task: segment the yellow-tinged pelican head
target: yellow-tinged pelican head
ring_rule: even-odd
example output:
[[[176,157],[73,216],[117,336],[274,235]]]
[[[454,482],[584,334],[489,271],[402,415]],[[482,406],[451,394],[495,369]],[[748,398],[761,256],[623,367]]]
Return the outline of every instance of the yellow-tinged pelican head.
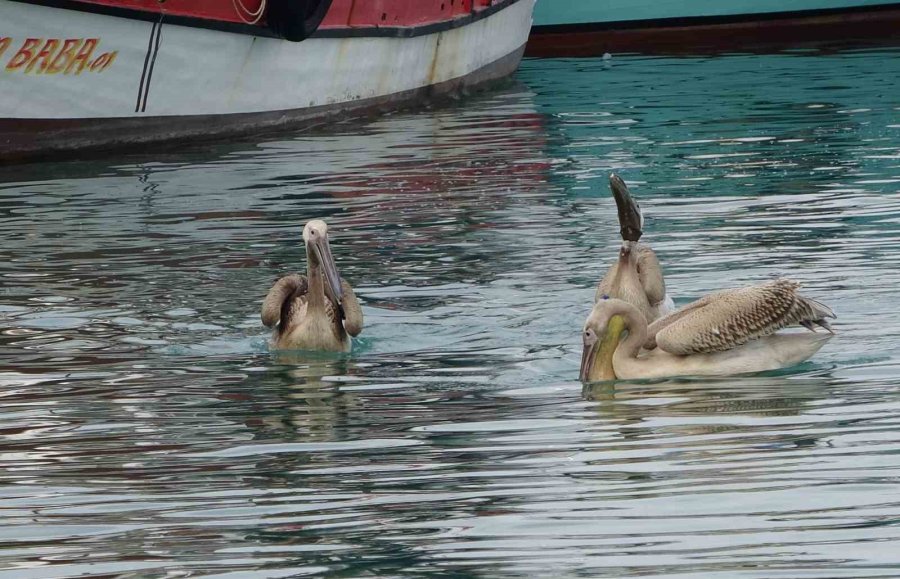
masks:
[[[613,380],[617,378],[613,365],[613,356],[626,328],[624,318],[620,315],[614,314],[609,306],[611,302],[619,301],[603,295],[592,310],[585,324],[583,334],[583,349],[580,372],[580,381],[587,382]]]
[[[340,278],[330,250],[327,224],[321,220],[311,220],[304,226],[303,236],[311,272],[314,267],[320,269],[325,278],[324,286],[326,295],[336,303],[341,304],[343,295]]]

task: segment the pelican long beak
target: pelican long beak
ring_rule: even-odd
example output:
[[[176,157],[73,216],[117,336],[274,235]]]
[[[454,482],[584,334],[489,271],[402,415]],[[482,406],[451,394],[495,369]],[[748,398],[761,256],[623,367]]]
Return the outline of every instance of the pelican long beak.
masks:
[[[592,342],[585,342],[583,348],[579,375],[579,379],[583,382],[587,382],[590,381],[590,377],[599,346],[600,340],[595,340]]]
[[[329,298],[336,302],[338,305],[342,305],[343,294],[339,275],[330,250],[330,246],[327,237],[323,235],[316,238],[309,242],[310,249],[313,251],[325,277],[325,291]]]
[[[580,372],[580,381],[585,382],[614,380],[617,378],[613,365],[613,355],[618,345],[625,328],[624,318],[618,314],[609,319],[604,332],[600,338],[592,343],[585,343],[583,351]]]
[[[611,174],[609,179],[611,189],[617,205],[620,230],[623,240],[635,242],[639,240],[642,235],[643,219],[639,205],[633,199],[624,181],[617,174]]]

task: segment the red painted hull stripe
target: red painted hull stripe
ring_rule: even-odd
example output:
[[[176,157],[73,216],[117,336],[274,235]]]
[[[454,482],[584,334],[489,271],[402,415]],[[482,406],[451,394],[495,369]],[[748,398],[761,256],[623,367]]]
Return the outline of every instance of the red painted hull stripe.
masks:
[[[414,28],[463,20],[495,7],[499,4],[508,4],[503,0],[332,0],[332,4],[321,25],[322,30],[351,28],[380,29]],[[209,21],[261,29],[265,28],[264,18],[260,24],[246,24],[232,2],[227,0],[172,0],[162,3],[157,0],[10,0],[25,3],[120,16],[145,20],[155,20],[163,13],[166,22],[185,21]],[[257,10],[261,0],[236,0],[249,11]]]

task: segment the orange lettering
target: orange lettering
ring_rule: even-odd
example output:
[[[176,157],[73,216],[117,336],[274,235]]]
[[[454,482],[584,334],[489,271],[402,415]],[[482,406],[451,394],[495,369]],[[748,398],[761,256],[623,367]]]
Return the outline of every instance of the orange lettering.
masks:
[[[90,70],[93,72],[101,72],[107,68],[115,58],[117,54],[117,51],[112,52],[104,53],[97,57],[90,66]]]
[[[115,59],[118,53],[118,51],[114,51],[110,53],[107,53],[107,59],[103,66],[100,70],[101,72],[107,69],[112,63]]]
[[[13,71],[23,66],[27,62],[31,60],[34,55],[33,51],[42,39],[38,38],[27,38],[19,50],[9,61],[6,66],[6,71]]]
[[[66,39],[61,49],[51,63],[46,68],[43,72],[50,74],[56,74],[62,71],[66,65],[70,62],[73,57],[75,50],[81,43],[83,39]]]
[[[91,64],[90,62],[89,70],[92,72],[96,72],[104,66],[109,56],[109,53],[103,53],[96,58]]]
[[[41,49],[29,63],[25,69],[24,73],[30,73],[40,60],[42,63],[38,72],[44,72],[47,68],[51,61],[52,56],[59,44],[59,39],[47,39]]]
[[[12,38],[8,37],[0,37],[0,58],[11,43]]]
[[[78,65],[75,74],[80,74],[88,64],[90,58],[98,42],[98,39],[92,38],[85,39],[85,40],[77,54],[71,60],[66,67],[64,73],[69,74],[77,64]]]

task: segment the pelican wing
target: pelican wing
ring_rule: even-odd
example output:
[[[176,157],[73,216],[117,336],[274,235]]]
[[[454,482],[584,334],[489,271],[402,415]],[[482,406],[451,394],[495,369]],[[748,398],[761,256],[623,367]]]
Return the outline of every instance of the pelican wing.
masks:
[[[293,305],[295,298],[305,296],[308,291],[308,281],[305,276],[294,274],[280,278],[272,287],[263,302],[261,310],[261,319],[263,324],[268,327],[274,327],[283,318],[289,318],[288,314]],[[288,308],[288,312],[283,312],[284,307]]]
[[[755,339],[772,334],[785,327],[799,324],[811,329],[814,323],[831,330],[824,318],[836,316],[827,306],[798,294],[799,284],[788,279],[779,279],[771,282],[749,287],[719,291],[708,295],[654,322],[648,329],[649,338],[645,347],[651,348],[657,345],[666,352],[677,355],[688,355],[729,350]]]
[[[343,312],[343,323],[345,331],[352,336],[356,336],[361,332],[363,325],[363,314],[357,298],[352,288],[348,282],[342,278],[341,282],[343,293],[341,308]]]

